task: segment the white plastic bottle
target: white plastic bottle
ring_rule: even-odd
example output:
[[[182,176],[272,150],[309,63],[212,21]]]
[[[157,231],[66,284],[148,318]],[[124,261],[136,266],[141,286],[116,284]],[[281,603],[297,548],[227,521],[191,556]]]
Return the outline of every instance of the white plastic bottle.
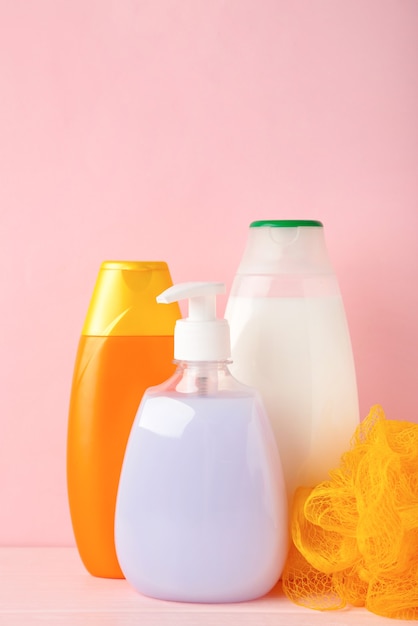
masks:
[[[229,326],[225,320],[216,319],[216,294],[224,291],[224,285],[217,283],[185,283],[166,290],[157,300],[166,303],[189,298],[189,317],[175,324],[175,358],[178,364],[176,373],[165,383],[147,390],[140,405],[129,439],[121,474],[116,507],[115,534],[117,555],[124,575],[138,592],[160,599],[191,602],[238,602],[256,598],[268,592],[280,578],[287,552],[287,501],[280,461],[270,424],[257,392],[237,382],[227,369],[230,356]]]
[[[272,424],[283,467],[289,499],[297,486],[312,486],[328,478],[328,470],[338,465],[341,454],[349,448],[350,440],[359,421],[357,386],[350,337],[339,286],[326,249],[322,222],[308,220],[254,221],[250,226],[249,239],[233,283],[225,314],[231,327],[232,373],[237,379],[256,388],[260,392]]]

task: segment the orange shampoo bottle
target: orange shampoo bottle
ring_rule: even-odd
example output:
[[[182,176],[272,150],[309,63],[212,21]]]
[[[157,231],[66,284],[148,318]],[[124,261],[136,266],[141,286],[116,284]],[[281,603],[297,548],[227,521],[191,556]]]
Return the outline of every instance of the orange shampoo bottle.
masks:
[[[181,316],[177,303],[162,308],[156,301],[156,296],[173,284],[167,264],[163,262],[137,262],[107,261],[101,265],[80,340],[74,370],[69,412],[67,447],[67,481],[69,504],[73,529],[79,553],[86,568],[92,575],[110,578],[123,578],[117,558],[114,541],[114,522],[116,499],[120,473],[129,433],[144,391],[149,387],[161,383],[176,370],[172,360],[174,324]]]

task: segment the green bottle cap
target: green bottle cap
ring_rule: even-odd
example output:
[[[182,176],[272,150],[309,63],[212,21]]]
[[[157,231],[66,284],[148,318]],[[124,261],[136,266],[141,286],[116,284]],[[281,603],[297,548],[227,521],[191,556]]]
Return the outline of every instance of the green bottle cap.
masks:
[[[258,221],[255,221],[250,224],[250,228],[268,227],[281,228],[311,227],[323,227],[322,222],[315,220],[262,220]]]

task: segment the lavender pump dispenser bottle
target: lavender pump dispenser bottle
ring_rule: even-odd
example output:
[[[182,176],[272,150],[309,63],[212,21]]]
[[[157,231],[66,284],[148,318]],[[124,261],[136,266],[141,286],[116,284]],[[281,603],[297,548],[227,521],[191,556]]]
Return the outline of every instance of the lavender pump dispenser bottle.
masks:
[[[216,318],[216,294],[225,292],[222,283],[183,283],[168,289],[156,299],[163,304],[189,299],[189,317],[176,322],[174,348],[177,370],[169,380],[146,391],[133,424],[123,464],[116,506],[115,533],[117,554],[123,573],[134,588],[145,595],[165,600],[213,603],[246,601],[262,596],[272,588],[280,577],[287,553],[287,499],[279,456],[269,421],[257,392],[235,380],[228,368],[230,356],[229,326],[226,320]]]

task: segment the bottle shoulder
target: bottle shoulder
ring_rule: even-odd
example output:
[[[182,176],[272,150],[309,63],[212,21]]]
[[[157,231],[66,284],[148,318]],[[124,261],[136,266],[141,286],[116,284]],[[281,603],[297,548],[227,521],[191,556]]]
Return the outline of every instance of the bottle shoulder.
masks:
[[[179,391],[175,389],[164,388],[164,385],[158,385],[147,390],[143,396],[144,400],[158,398],[158,397],[182,401],[194,400],[203,402],[226,401],[232,402],[245,400],[252,401],[259,401],[259,394],[251,388],[243,386],[242,389],[225,389],[214,392],[202,392],[202,390],[186,391]]]
[[[225,399],[258,397],[258,391],[238,381],[231,373],[225,363],[203,363],[180,364],[172,376],[162,383],[147,390],[148,396],[163,395],[168,395],[171,397],[195,397],[214,398],[219,397]]]
[[[196,393],[181,393],[173,391],[161,392],[151,390],[146,392],[141,403],[137,416],[139,431],[145,431],[160,435],[181,437],[188,436],[192,433],[203,440],[207,437],[209,432],[216,432],[222,436],[232,430],[237,433],[246,432],[249,424],[260,424],[266,421],[266,415],[257,396],[251,393],[227,391],[208,395],[200,395]]]

